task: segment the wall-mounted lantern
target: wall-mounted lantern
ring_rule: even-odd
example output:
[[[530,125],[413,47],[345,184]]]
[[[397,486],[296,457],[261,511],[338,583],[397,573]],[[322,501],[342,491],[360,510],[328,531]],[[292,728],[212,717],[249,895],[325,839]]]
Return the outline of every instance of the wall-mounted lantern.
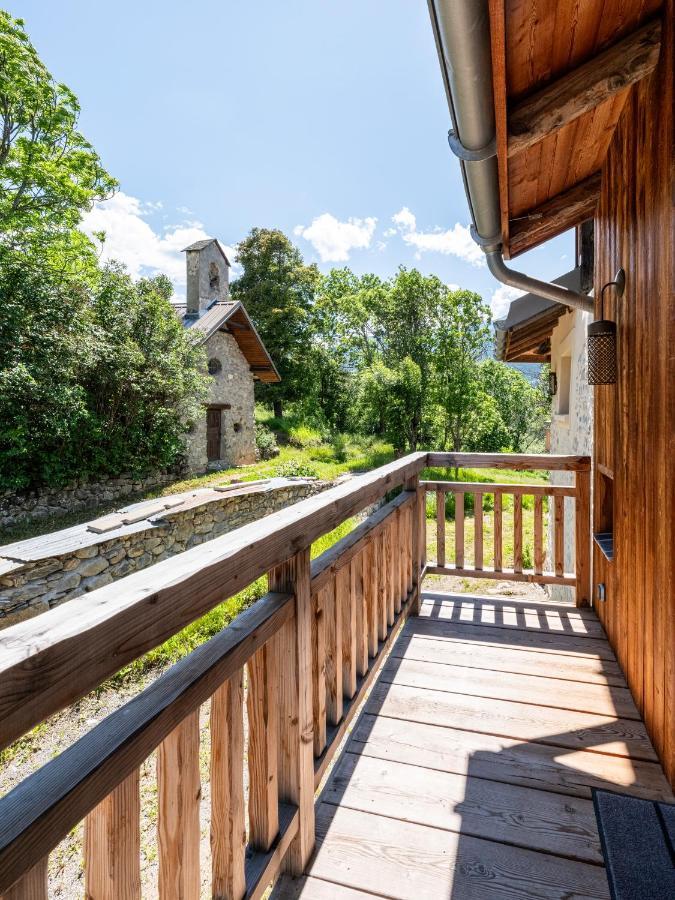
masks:
[[[617,354],[616,321],[604,319],[604,293],[607,288],[614,286],[618,297],[623,295],[625,287],[625,271],[621,268],[617,273],[614,280],[605,284],[601,289],[600,308],[601,318],[589,324],[587,331],[588,363],[588,381],[589,385],[615,384],[617,379]]]
[[[548,377],[548,384],[549,396],[554,397],[557,392],[557,377],[556,372],[550,370]]]

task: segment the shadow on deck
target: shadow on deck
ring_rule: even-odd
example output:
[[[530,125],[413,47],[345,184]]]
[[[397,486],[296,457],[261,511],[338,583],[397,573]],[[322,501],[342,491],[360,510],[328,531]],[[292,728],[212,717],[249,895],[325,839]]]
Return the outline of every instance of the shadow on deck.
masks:
[[[609,895],[591,797],[593,787],[615,789],[645,798],[670,799],[670,791],[622,674],[595,613],[563,604],[424,592],[421,616],[406,621],[317,803],[317,846],[303,879],[281,879],[273,897],[331,898],[336,897],[444,898],[573,897],[605,898]]]

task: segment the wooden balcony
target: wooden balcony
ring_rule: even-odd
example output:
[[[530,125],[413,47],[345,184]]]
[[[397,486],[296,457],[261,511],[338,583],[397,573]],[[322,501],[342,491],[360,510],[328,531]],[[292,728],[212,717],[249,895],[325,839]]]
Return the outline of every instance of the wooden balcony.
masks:
[[[612,787],[646,797],[667,798],[670,790],[595,613],[582,607],[590,595],[589,460],[579,457],[467,456],[418,452],[12,628],[0,635],[0,732],[3,747],[268,571],[270,592],[245,613],[0,800],[0,895],[11,900],[46,899],[48,856],[72,828],[84,819],[85,896],[101,900],[136,898],[261,897],[276,878],[275,896],[423,898],[609,896],[590,795],[593,786]],[[473,554],[464,554],[461,503],[456,500],[454,564],[446,562],[443,512],[438,514],[437,560],[426,559],[424,492],[446,493],[494,494],[492,567],[483,569],[483,504],[476,503]],[[427,571],[570,585],[576,589],[577,605],[439,594],[422,587]],[[427,464],[573,470],[577,482],[570,487],[419,482]],[[139,769],[156,750],[158,883],[141,891]],[[561,536],[554,541],[552,568],[545,568],[543,497],[562,524],[561,499],[574,498],[577,572],[564,573]],[[380,507],[327,552],[310,563],[311,542],[373,503]],[[200,751],[209,757],[209,854],[200,851]],[[522,549],[522,497],[534,498],[534,563],[526,569]],[[505,495],[513,501],[514,555],[507,570],[501,551]],[[200,746],[199,711],[210,708],[209,747]]]

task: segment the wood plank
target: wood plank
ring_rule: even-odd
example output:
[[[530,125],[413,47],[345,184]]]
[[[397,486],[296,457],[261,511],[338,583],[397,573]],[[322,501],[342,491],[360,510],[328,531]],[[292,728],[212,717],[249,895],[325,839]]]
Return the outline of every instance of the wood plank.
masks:
[[[554,793],[474,777],[437,771],[349,752],[344,754],[321,797],[322,802],[398,820],[432,827],[588,862],[602,864],[603,860],[592,801],[588,799],[573,799]]]
[[[273,593],[267,595],[237,617],[233,623],[176,664],[129,702],[108,716],[77,742],[26,779],[0,801],[0,819],[4,826],[0,834],[0,892],[41,858],[46,847],[52,848],[129,774],[140,765],[167,735],[182,722],[186,715],[208,700],[217,688],[286,622],[293,611],[290,596]]]
[[[186,900],[199,900],[201,879],[200,870],[200,806],[201,788],[199,766],[199,709],[188,715],[160,745],[157,752],[159,888],[159,896],[164,897],[180,897]]]
[[[373,689],[366,707],[367,712],[405,720],[490,733],[518,739],[522,741],[533,741],[576,750],[583,750],[655,762],[657,758],[642,723],[624,719],[613,719],[596,714],[558,709],[491,698],[473,697],[393,684],[377,683]]]
[[[314,755],[319,756],[325,747],[326,739],[326,645],[325,622],[325,599],[326,589],[322,588],[318,593],[312,597],[312,615],[311,619],[312,627],[311,641],[312,647],[312,686]]]
[[[356,665],[356,605],[355,595],[352,587],[351,568],[347,568],[338,572],[336,576],[336,603],[341,605],[342,611],[342,645],[343,649],[342,676],[343,695],[347,698],[352,698],[356,691],[357,676]]]
[[[278,643],[275,635],[248,660],[248,680],[247,703],[249,738],[248,747],[249,795],[248,799],[250,843],[253,848],[265,851],[270,848],[279,831],[278,806],[278,770],[277,765],[278,743],[278,692],[279,682]]]
[[[343,885],[337,886],[333,883],[313,877],[305,876],[300,879],[292,879],[287,876],[283,876],[277,883],[271,896],[275,900],[321,900],[334,900],[337,891],[339,891],[340,900],[364,900],[377,896],[373,894],[348,888]]]
[[[495,492],[494,498],[493,527],[493,549],[494,569],[495,573],[501,571],[503,563],[503,543],[502,496],[500,492]]]
[[[417,900],[421,897],[451,897],[455,900],[520,896],[525,883],[532,897],[551,898],[572,895],[589,898],[609,898],[606,877],[601,867],[569,860],[489,841],[375,815],[321,804],[317,816],[318,846],[311,870],[312,875],[353,889],[377,892],[379,896],[397,897],[401,900]]]
[[[85,820],[84,847],[85,895],[93,900],[140,900],[141,894],[140,858],[141,851],[140,834],[140,783],[139,770],[137,769],[95,807]]]
[[[657,19],[640,28],[620,41],[513,106],[508,117],[508,155],[513,156],[532,146],[554,131],[582,116],[610,97],[649,75],[657,65],[661,40],[661,22]]]
[[[464,493],[455,494],[455,565],[458,567],[463,567],[465,558],[464,551],[464,521],[465,517],[464,500]]]
[[[392,650],[392,656],[465,666],[497,672],[539,676],[543,678],[561,678],[574,683],[598,685],[607,685],[618,688],[626,688],[625,678],[617,662],[611,660],[551,653],[546,660],[542,660],[541,652],[524,647],[496,646],[481,643],[479,653],[473,641],[440,640],[410,631],[403,633]]]
[[[221,900],[241,900],[246,893],[245,856],[247,839],[246,830],[243,770],[244,758],[243,685],[243,668],[238,673],[230,678],[214,693],[211,703],[210,729],[211,737],[210,780],[211,802],[211,831],[210,835],[212,882],[212,896]]]
[[[574,486],[542,484],[528,484],[481,482],[431,481],[424,481],[420,483],[428,490],[434,490],[447,493],[468,493],[472,494],[478,491],[497,495],[510,494],[517,494],[533,496],[541,495],[552,496],[575,496],[576,491]]]
[[[580,750],[566,750],[536,742],[524,742],[506,737],[364,714],[356,725],[348,746],[350,752],[441,771],[467,775],[590,799],[592,788],[617,789],[635,796],[668,801],[673,797],[659,765]]]
[[[297,807],[283,803],[279,803],[279,833],[268,851],[248,851],[246,857],[246,900],[260,900],[268,895],[269,884],[277,876],[281,869],[282,862],[291,843],[297,834],[298,830],[299,813]]]
[[[343,703],[343,630],[342,617],[345,598],[337,596],[337,575],[326,587],[324,611],[325,619],[326,647],[326,713],[328,724],[337,724],[342,717]]]
[[[46,857],[39,862],[1,895],[2,900],[48,900],[48,858]]]
[[[314,847],[315,834],[313,737],[311,617],[312,609],[310,586],[310,552],[308,548],[297,553],[283,564],[270,572],[269,579],[271,587],[281,590],[292,591],[295,596],[295,616],[284,624],[277,637],[279,653],[279,751],[278,764],[279,800],[299,807],[298,831],[284,860],[284,870],[296,875],[302,874]]]
[[[398,521],[397,516],[393,515],[390,520],[388,548],[388,574],[389,578],[388,591],[388,605],[387,610],[389,626],[393,625],[395,619],[396,595],[398,588],[398,580],[397,576],[398,568],[396,563],[396,559],[398,551]]]
[[[426,466],[431,467],[466,468],[489,468],[521,470],[572,471],[590,471],[590,457],[573,455],[538,454],[481,453],[429,452],[427,458]]]
[[[564,523],[565,519],[564,512],[564,499],[560,497],[556,497],[554,503],[555,503],[554,524],[554,562],[556,575],[562,575],[564,568],[565,547],[564,538]]]
[[[523,573],[523,527],[522,504],[522,497],[517,495],[513,497],[514,545],[514,562],[513,566],[514,572]],[[562,572],[556,572],[556,575],[562,575]]]
[[[356,674],[362,676],[368,671],[367,617],[365,608],[364,585],[363,550],[350,563],[351,591],[354,598],[355,610]]]
[[[385,664],[380,677],[380,681],[470,696],[476,696],[598,714],[612,718],[624,718],[641,721],[639,713],[627,688],[597,684],[584,684],[555,677],[554,667],[547,668],[548,677],[518,673],[512,673],[456,664],[449,661],[422,660],[406,657],[393,657]],[[483,660],[482,651],[477,654],[479,664]]]
[[[543,631],[530,631],[514,628],[502,628],[498,626],[477,625],[461,622],[453,622],[419,617],[415,620],[413,633],[427,636],[436,640],[462,641],[468,645],[483,644],[498,647],[524,647],[535,652],[548,654],[552,653],[610,660],[615,661],[615,656],[608,642],[603,639],[576,637],[568,634]],[[411,624],[406,625],[406,635],[411,633]]]
[[[406,535],[406,528],[403,514],[401,510],[397,510],[397,525],[398,543],[394,560],[396,571],[396,589],[394,607],[395,615],[400,612],[405,594],[406,575],[405,570],[404,550]]]
[[[363,561],[364,569],[364,611],[367,618],[367,637],[368,653],[371,659],[376,656],[378,645],[378,626],[376,605],[377,601],[377,585],[379,561],[377,557],[375,540],[371,539],[364,549]]]
[[[501,581],[518,581],[542,584],[553,584],[566,585],[574,587],[576,583],[575,575],[569,574],[560,576],[549,572],[537,576],[532,569],[520,573],[507,569],[496,571],[491,567],[484,566],[480,571],[466,566],[462,568],[450,565],[443,567],[427,565],[427,574],[448,575],[458,577],[475,577],[495,579]]]
[[[436,490],[436,509],[437,531],[437,559],[440,566],[445,565],[445,551],[446,529],[445,506],[445,495],[441,490]]]
[[[137,573],[4,630],[0,637],[0,748],[7,745],[53,713],[80,698],[127,664],[161,643],[284,560],[300,546],[307,545],[401,484],[426,465],[427,454],[420,451],[311,497]]]
[[[575,477],[576,485],[575,514],[575,564],[576,582],[575,599],[577,607],[590,607],[592,596],[591,569],[591,496],[590,473],[577,473]]]
[[[601,181],[599,172],[595,172],[577,183],[544,200],[540,205],[528,208],[510,221],[510,257],[513,258],[594,216],[598,202]]]
[[[413,525],[414,523],[413,511],[414,513],[414,505],[407,507],[404,514],[406,523],[405,560],[405,569],[406,575],[404,596],[408,596],[413,589],[414,579],[413,553],[414,531]]]
[[[483,494],[477,491],[474,495],[474,568],[477,570],[483,570]]]
[[[383,530],[378,538],[379,544],[378,550],[379,558],[379,570],[377,590],[378,635],[380,642],[386,639],[388,628],[388,587],[389,581],[388,570],[389,566],[388,553],[388,530]]]
[[[543,533],[543,500],[541,496],[535,496],[534,503],[534,572],[540,575],[543,571],[544,562]]]

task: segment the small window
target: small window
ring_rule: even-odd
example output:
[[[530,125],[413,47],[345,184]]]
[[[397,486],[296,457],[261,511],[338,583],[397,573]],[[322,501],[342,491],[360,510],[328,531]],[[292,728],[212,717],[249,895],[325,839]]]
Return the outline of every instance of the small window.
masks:
[[[216,358],[211,358],[208,362],[208,371],[211,376],[216,375],[222,371],[222,364],[220,360]]]
[[[556,411],[558,415],[569,415],[570,409],[571,375],[571,355],[561,357],[557,373],[557,407]]]
[[[209,289],[212,296],[219,293],[220,289],[220,274],[217,266],[215,262],[211,262],[209,266]]]

